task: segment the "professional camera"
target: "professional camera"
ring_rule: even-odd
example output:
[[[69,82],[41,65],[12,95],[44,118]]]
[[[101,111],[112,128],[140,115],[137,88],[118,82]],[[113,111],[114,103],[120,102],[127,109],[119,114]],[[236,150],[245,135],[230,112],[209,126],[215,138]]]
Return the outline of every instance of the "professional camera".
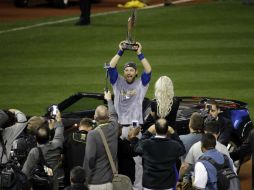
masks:
[[[192,181],[191,174],[186,174],[188,175],[184,175],[182,183],[182,188],[183,190],[187,190],[192,188]]]
[[[209,114],[212,108],[212,105],[210,104],[205,104],[205,108],[200,110],[201,112],[200,111],[201,117],[205,120],[208,116],[209,118]]]
[[[12,163],[7,163],[7,164],[0,166],[3,168],[0,174],[0,188],[1,190],[10,189],[10,187],[12,187],[16,181],[16,176],[12,166]]]
[[[10,159],[7,163],[3,164],[0,164],[0,189],[3,190],[30,190],[29,185],[27,177],[21,170],[22,168],[19,163],[15,160]]]
[[[16,161],[22,166],[23,166],[24,162],[25,162],[30,150],[34,147],[36,146],[36,140],[34,136],[29,135],[25,135],[13,141],[10,153],[10,159]]]
[[[10,126],[14,125],[17,121],[17,119],[15,113],[12,112],[8,110],[1,110],[0,108],[0,118],[1,122],[0,126],[0,130],[2,130]]]
[[[208,104],[206,104],[206,109],[208,114],[209,114],[212,108],[212,105]]]

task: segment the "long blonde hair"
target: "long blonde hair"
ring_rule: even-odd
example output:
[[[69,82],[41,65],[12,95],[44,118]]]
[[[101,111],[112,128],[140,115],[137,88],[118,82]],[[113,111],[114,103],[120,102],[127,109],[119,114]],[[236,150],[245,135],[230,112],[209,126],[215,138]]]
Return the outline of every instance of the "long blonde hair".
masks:
[[[163,118],[165,118],[170,112],[172,107],[174,94],[174,89],[172,81],[169,77],[165,76],[162,76],[156,81],[155,86],[155,97],[157,104],[157,113],[158,117]]]

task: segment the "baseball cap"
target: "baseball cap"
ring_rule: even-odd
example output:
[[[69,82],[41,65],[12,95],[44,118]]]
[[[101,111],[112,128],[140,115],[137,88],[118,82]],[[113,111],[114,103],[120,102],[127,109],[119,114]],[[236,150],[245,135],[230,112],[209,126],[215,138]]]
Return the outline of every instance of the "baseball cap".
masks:
[[[135,63],[131,62],[127,62],[124,66],[124,69],[128,67],[131,67],[135,69],[136,71],[137,69],[137,67]]]

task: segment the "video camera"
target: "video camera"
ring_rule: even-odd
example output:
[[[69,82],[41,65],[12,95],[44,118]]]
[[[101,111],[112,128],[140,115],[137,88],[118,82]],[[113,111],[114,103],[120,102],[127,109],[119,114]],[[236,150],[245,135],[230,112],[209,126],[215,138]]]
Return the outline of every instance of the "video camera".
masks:
[[[199,110],[201,111],[200,115],[201,113],[201,116],[204,120],[208,117],[210,112],[212,108],[212,105],[210,104],[205,103],[205,105],[204,109]]]
[[[15,160],[10,159],[7,163],[3,164],[0,164],[0,189],[3,190],[29,190],[29,184],[26,176],[21,170],[22,168],[19,163]]]
[[[5,190],[9,189],[13,186],[16,181],[15,169],[14,168],[18,167],[14,161],[9,161],[9,162],[5,164],[1,164],[0,181],[0,188],[1,190]]]
[[[210,104],[206,104],[206,109],[208,114],[209,114],[212,108],[212,105]]]
[[[17,118],[15,114],[15,113],[12,112],[8,110],[1,110],[0,108],[0,130],[2,130],[8,127],[13,125],[17,122]]]

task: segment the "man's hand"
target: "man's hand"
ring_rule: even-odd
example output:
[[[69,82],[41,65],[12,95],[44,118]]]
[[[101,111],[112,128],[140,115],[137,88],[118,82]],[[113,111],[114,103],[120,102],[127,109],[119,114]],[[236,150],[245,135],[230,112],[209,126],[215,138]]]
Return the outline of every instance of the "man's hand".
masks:
[[[62,120],[60,111],[57,109],[57,113],[55,119],[57,122],[61,122],[61,120]]]
[[[182,163],[182,164],[179,171],[179,179],[182,179],[185,174],[189,169],[189,167],[191,167],[189,163],[186,162]]]
[[[141,128],[139,127],[132,127],[129,129],[128,136],[128,140],[130,140],[135,137],[137,137],[140,132]]]
[[[55,125],[55,120],[53,119],[49,119],[48,121],[48,125],[50,130],[53,130]]]
[[[168,133],[172,135],[175,131],[174,130],[172,127],[168,126]]]
[[[141,54],[142,49],[142,45],[138,42],[135,43],[138,45],[138,48],[136,52],[137,52],[137,55]]]
[[[57,109],[57,111],[55,119],[49,119],[48,122],[49,129],[52,130],[54,129],[56,121],[57,122],[61,122],[62,120],[60,111]]]
[[[122,45],[124,42],[125,41],[121,41],[119,44],[119,50],[124,51],[122,47]]]
[[[153,125],[149,127],[148,130],[150,133],[155,135],[156,134],[155,125]]]
[[[112,99],[112,96],[110,91],[105,91],[104,94],[104,99],[108,101]]]

